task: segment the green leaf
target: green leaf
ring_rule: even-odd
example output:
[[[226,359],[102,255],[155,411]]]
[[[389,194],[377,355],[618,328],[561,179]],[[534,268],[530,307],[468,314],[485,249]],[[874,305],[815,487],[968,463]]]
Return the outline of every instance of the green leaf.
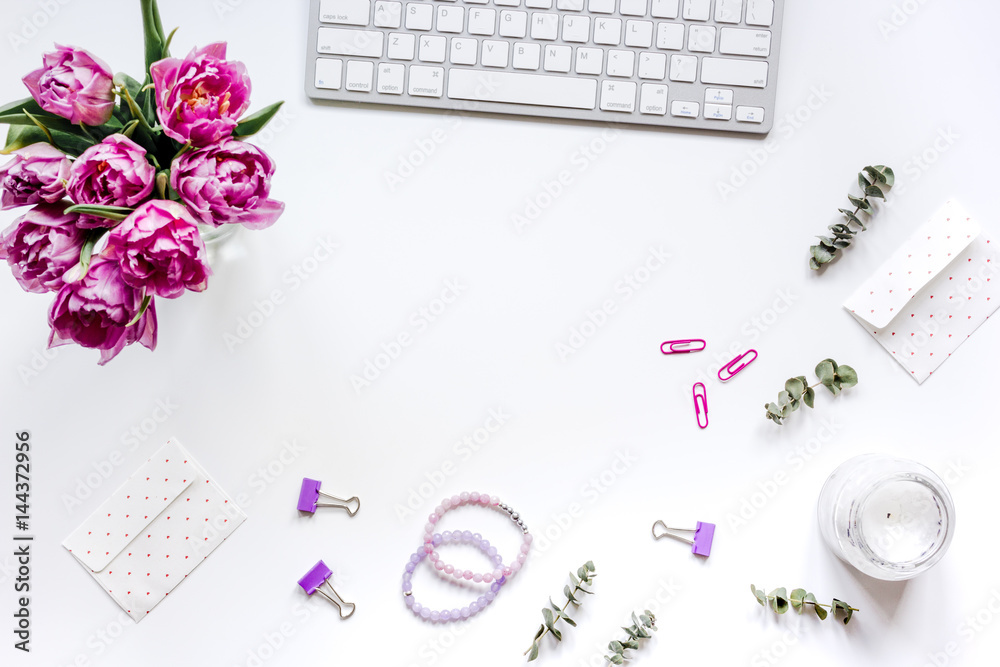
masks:
[[[246,117],[238,123],[233,132],[233,137],[246,137],[257,133],[266,125],[282,106],[283,101],[279,101],[266,107],[259,111]]]
[[[853,205],[858,209],[865,210],[866,206],[864,199],[856,197],[852,195],[848,195],[848,198],[852,205]]]
[[[813,387],[808,387],[803,395],[803,402],[810,408],[814,408],[815,391]]]
[[[552,612],[549,608],[542,608],[542,613],[545,625],[551,630],[551,627],[554,622],[554,618]]]
[[[640,614],[640,619],[643,625],[648,628],[648,627],[652,627],[652,622],[649,617],[645,614]]]
[[[592,573],[596,571],[595,568],[593,561],[588,561],[585,563],[585,567]]]
[[[140,308],[134,317],[126,324],[126,328],[131,326],[138,322],[146,311],[152,300],[152,295],[147,294],[143,298]]]
[[[543,636],[546,630],[545,626],[544,625],[540,625],[534,637],[534,640],[537,640]]]
[[[628,627],[622,627],[623,630],[628,634],[630,638],[635,639],[639,638],[638,637],[638,636],[632,628]]]
[[[873,167],[871,166],[867,166],[862,169],[870,178],[870,181],[873,183],[877,182],[880,183],[886,183],[886,179],[885,175]]]
[[[824,385],[832,382],[835,375],[835,370],[834,363],[830,360],[824,360],[817,365],[815,369],[815,374]]]
[[[798,378],[791,378],[786,381],[785,385],[785,391],[789,393],[791,396],[796,398],[802,395],[805,387],[803,382]]]
[[[14,151],[36,143],[48,143],[48,138],[42,130],[33,125],[29,126],[16,125],[10,127],[7,134],[6,143],[0,154],[10,154]]]
[[[815,245],[810,247],[810,251],[812,252],[813,258],[818,264],[823,264],[828,263],[833,260],[834,256],[832,252],[820,245]]]
[[[853,613],[853,609],[846,603],[835,598],[832,605],[832,610],[836,616],[837,610],[843,611],[843,622],[845,625],[849,623]]]
[[[827,616],[827,612],[826,609],[819,605],[815,597],[812,593],[807,593],[803,599],[804,603],[811,603],[817,615],[821,620],[825,620]]]
[[[530,662],[535,660],[538,656],[539,650],[539,646],[537,642],[532,644],[528,657],[527,661]]]
[[[763,591],[758,589],[751,583],[751,590],[760,605],[766,607],[767,605],[767,601],[766,596]]]
[[[813,270],[819,270],[821,265],[818,263],[814,257],[810,257],[809,262],[809,267]]]
[[[858,172],[858,181],[859,187],[864,191],[870,184],[866,177],[864,173]]]
[[[622,643],[616,640],[613,640],[609,643],[608,648],[615,653],[619,654],[623,653],[625,648]]]
[[[768,596],[770,599],[772,610],[779,614],[784,614],[788,609],[787,593],[785,588],[781,587],[771,591]]]
[[[861,219],[857,217],[855,213],[849,210],[841,208],[837,210],[842,213],[849,221],[859,225],[863,231],[867,229]]]
[[[66,208],[65,213],[75,213],[95,216],[116,221],[120,221],[126,218],[132,213],[134,209],[126,207],[91,204],[78,204]]]
[[[865,193],[866,197],[874,197],[878,198],[885,199],[884,195],[882,191],[877,185],[872,185],[865,188]]]
[[[570,580],[574,587],[578,587],[580,583],[580,582],[576,576],[573,572],[569,573]]]
[[[793,609],[800,613],[802,609],[804,596],[806,595],[806,590],[799,588],[792,590],[789,596],[789,601]]]
[[[856,372],[852,367],[845,365],[841,365],[837,370],[837,376],[845,387],[850,387],[855,386],[858,382],[858,377]]]
[[[887,186],[892,187],[894,184],[894,173],[892,169],[883,165],[876,165],[875,168],[884,177],[884,181]]]
[[[624,664],[624,659],[621,655],[617,654],[613,654],[607,658],[610,662],[616,665],[620,665]]]
[[[152,64],[164,58],[165,54],[166,39],[163,30],[156,0],[141,0],[141,8],[143,20],[143,29],[145,49],[145,68],[147,72]]]

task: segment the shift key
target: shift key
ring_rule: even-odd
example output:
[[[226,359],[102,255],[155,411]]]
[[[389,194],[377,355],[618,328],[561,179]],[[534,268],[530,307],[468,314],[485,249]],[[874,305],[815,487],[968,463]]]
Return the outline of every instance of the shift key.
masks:
[[[706,57],[702,61],[701,81],[706,84],[727,85],[764,88],[767,82],[768,62],[754,61]]]

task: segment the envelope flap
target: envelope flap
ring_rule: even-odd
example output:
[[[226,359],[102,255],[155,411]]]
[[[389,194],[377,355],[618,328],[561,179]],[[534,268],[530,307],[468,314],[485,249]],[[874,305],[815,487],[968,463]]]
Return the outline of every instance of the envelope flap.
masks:
[[[877,329],[883,328],[904,309],[908,301],[916,296],[926,285],[951,264],[980,233],[980,228],[957,203],[949,201],[928,221],[917,230],[844,304],[845,308]]]
[[[74,531],[62,544],[87,567],[95,572],[103,570],[112,559],[140,535],[144,537],[143,530],[201,475],[199,469],[190,461],[182,448],[172,440],[155,453],[107,500]]]

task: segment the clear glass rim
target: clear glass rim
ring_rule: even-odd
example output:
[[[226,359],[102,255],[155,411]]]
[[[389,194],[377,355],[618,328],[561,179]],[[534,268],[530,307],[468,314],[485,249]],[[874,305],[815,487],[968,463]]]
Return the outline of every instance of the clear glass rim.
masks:
[[[893,472],[882,476],[873,481],[863,494],[853,505],[850,510],[849,525],[857,527],[856,543],[864,555],[873,563],[890,571],[915,573],[927,569],[939,561],[945,554],[953,536],[954,526],[954,508],[952,499],[946,486],[934,479],[935,475],[931,471],[930,476],[916,472]],[[907,481],[921,484],[929,490],[936,500],[941,516],[942,527],[939,533],[940,537],[932,548],[916,559],[902,562],[889,561],[874,551],[865,538],[862,519],[863,509],[874,492],[893,481]]]

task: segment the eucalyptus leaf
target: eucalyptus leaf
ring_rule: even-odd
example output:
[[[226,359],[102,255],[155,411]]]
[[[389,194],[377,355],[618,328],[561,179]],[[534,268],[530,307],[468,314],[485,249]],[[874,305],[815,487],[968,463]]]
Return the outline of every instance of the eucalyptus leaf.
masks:
[[[870,178],[871,182],[876,182],[885,184],[887,181],[886,176],[881,172],[875,168],[871,166],[867,166],[862,169]]]
[[[861,198],[856,197],[852,195],[848,195],[848,198],[852,205],[853,205],[858,209],[863,210],[867,207],[865,200]]]
[[[857,372],[851,367],[846,365],[840,365],[837,370],[837,375],[844,386],[849,387],[855,386],[858,382]]]
[[[537,642],[532,644],[532,645],[529,651],[528,657],[527,661],[529,662],[533,661],[538,658],[539,646]]]
[[[832,381],[835,375],[835,370],[833,365],[830,360],[825,360],[816,365],[815,372],[816,376],[823,382]]]
[[[834,257],[833,253],[820,245],[815,245],[810,247],[814,260],[820,264],[825,264],[830,262]]]
[[[803,605],[804,596],[806,595],[806,591],[800,587],[791,591],[789,595],[789,601],[793,609],[800,613]]]
[[[883,165],[876,165],[875,169],[884,176],[885,184],[891,188],[894,184],[894,173],[892,169]]]
[[[793,397],[797,397],[801,396],[804,390],[804,382],[798,378],[791,378],[786,381],[785,386],[785,391],[789,393]]]
[[[803,402],[810,408],[814,408],[815,391],[812,387],[808,387],[803,395]]]
[[[879,198],[884,200],[885,199],[884,195],[882,191],[877,185],[872,185],[865,188],[865,193],[866,197],[874,197]]]

